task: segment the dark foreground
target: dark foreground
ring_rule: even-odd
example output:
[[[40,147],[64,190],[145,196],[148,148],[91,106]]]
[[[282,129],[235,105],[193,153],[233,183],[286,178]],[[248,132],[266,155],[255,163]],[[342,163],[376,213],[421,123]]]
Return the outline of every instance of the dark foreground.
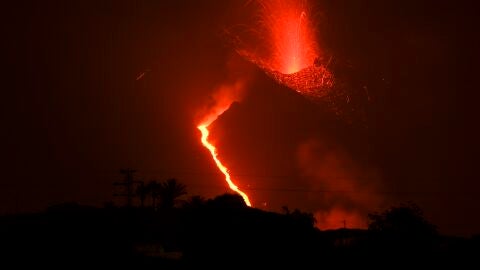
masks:
[[[0,224],[2,262],[20,266],[34,264],[38,266],[60,266],[68,268],[83,265],[93,268],[103,263],[110,268],[116,267],[180,269],[191,268],[233,268],[266,266],[274,267],[292,265],[295,269],[318,268],[327,265],[337,268],[350,265],[389,269],[404,266],[415,268],[422,265],[431,267],[452,264],[457,268],[471,264],[472,269],[478,267],[480,258],[480,237],[465,238],[397,233],[385,233],[366,230],[343,229],[332,231],[320,231],[314,228],[310,215],[299,212],[280,214],[226,204],[211,204],[202,206],[157,210],[142,208],[129,209],[112,207],[100,209],[69,204],[51,208],[43,213],[1,217]]]

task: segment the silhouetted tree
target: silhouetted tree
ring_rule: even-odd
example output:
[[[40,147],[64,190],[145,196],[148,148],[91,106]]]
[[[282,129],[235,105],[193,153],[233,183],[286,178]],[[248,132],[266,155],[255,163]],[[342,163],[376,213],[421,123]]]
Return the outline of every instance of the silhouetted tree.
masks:
[[[178,180],[174,178],[166,180],[166,181],[161,183],[159,189],[159,193],[161,201],[161,206],[168,209],[173,208],[178,200],[178,198],[186,194],[187,194],[186,187],[184,184],[178,182]]]
[[[292,211],[287,207],[289,206],[282,206],[282,211],[285,215],[293,220],[298,224],[301,224],[308,227],[314,227],[317,221],[312,213],[304,212],[300,211],[299,209],[295,209]]]
[[[206,202],[206,200],[204,197],[197,195],[193,196],[192,196],[183,204],[184,208],[193,209],[197,209],[202,207],[205,206]]]
[[[146,199],[149,193],[149,189],[148,188],[144,183],[143,181],[140,181],[140,183],[137,187],[135,191],[137,197],[138,196],[140,200],[140,205],[143,209],[145,200]]]
[[[412,203],[404,204],[397,207],[392,207],[381,213],[372,213],[368,215],[369,223],[369,230],[379,232],[386,232],[402,234],[436,234],[436,229],[434,225],[429,222],[424,218],[422,210],[417,205]]]
[[[317,221],[312,213],[305,212],[301,212],[299,209],[295,209],[293,212],[288,212],[287,216],[288,215],[298,222],[298,223],[303,225],[307,227],[314,227]]]
[[[209,205],[220,208],[243,208],[247,207],[244,200],[243,199],[240,195],[236,194],[232,194],[226,193],[227,194],[220,195],[209,201]]]
[[[415,203],[410,203],[390,208],[381,213],[372,213],[368,215],[369,224],[367,229],[378,237],[383,240],[383,245],[388,245],[393,246],[398,249],[403,247],[407,247],[410,249],[423,249],[428,246],[432,246],[438,234],[435,226],[425,219],[421,210]]]

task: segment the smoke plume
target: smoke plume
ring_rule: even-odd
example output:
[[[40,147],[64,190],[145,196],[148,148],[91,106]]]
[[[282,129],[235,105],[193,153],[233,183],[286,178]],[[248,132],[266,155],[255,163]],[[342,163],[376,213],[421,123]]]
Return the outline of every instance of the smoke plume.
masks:
[[[345,226],[348,227],[362,228],[366,227],[366,217],[367,213],[379,207],[382,203],[383,199],[378,192],[379,178],[378,173],[375,169],[368,169],[355,162],[348,153],[341,148],[331,143],[328,144],[317,139],[311,139],[300,144],[297,151],[297,157],[298,165],[302,175],[308,182],[312,191],[308,199],[316,204],[315,217],[317,220],[317,226],[322,229],[332,229]]]

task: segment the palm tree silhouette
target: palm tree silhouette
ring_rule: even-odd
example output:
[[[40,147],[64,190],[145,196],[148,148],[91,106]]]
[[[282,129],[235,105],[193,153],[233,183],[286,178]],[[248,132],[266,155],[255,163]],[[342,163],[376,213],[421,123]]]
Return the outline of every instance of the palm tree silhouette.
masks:
[[[160,194],[160,190],[161,184],[157,181],[155,180],[151,180],[145,187],[145,193],[150,195],[152,199],[152,208],[156,209],[157,203],[157,199],[159,198]]]
[[[197,195],[193,196],[191,196],[183,205],[184,208],[191,209],[198,209],[206,205],[207,201],[204,197]]]
[[[145,200],[146,199],[149,193],[148,185],[146,186],[143,181],[139,181],[139,185],[137,187],[135,191],[137,197],[138,196],[140,200],[140,207],[142,207],[143,209]]]
[[[186,187],[184,184],[178,182],[178,180],[174,178],[171,178],[161,183],[158,191],[160,196],[162,209],[163,208],[169,209],[173,208],[178,201],[178,198],[186,194],[187,194]]]

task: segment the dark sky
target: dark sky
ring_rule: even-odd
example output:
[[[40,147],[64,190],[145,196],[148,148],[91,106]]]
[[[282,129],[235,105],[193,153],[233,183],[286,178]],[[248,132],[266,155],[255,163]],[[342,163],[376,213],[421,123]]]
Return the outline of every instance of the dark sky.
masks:
[[[478,111],[478,28],[472,3],[464,2],[446,4],[435,1],[322,1],[315,7],[320,31],[318,38],[325,50],[350,68],[345,78],[369,89],[370,101],[365,105],[366,119],[364,123],[352,123],[272,81],[253,65],[241,59],[225,41],[223,30],[234,24],[244,23],[245,1],[13,1],[3,7],[1,17],[3,80],[1,148],[3,165],[0,190],[0,212],[7,213],[38,210],[52,204],[70,201],[99,205],[112,199],[112,182],[120,180],[119,168],[132,167],[139,170],[138,177],[146,180],[176,177],[187,185],[190,193],[210,197],[226,191],[223,179],[200,143],[195,121],[216,87],[228,78],[254,74],[242,102],[236,104],[215,123],[211,133],[220,148],[220,155],[242,187],[246,188],[257,206],[277,211],[283,204],[315,212],[340,206],[343,210],[361,213],[400,202],[411,200],[419,204],[429,219],[447,233],[467,235],[480,232],[480,188],[477,164],[479,150]],[[340,196],[329,194],[345,188],[349,190]],[[145,70],[146,74],[139,82],[134,79]]]

